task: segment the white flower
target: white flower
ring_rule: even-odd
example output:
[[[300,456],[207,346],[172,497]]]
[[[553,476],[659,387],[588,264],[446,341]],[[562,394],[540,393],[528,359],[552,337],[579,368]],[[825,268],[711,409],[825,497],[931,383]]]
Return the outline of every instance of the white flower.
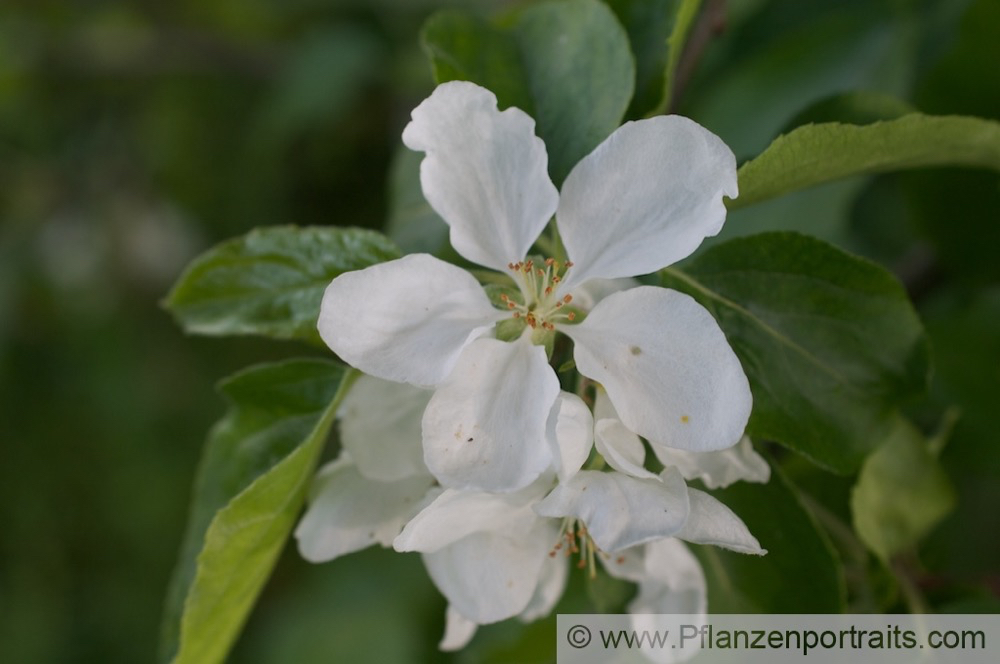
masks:
[[[337,277],[325,292],[319,323],[320,335],[341,358],[365,372],[386,379],[437,388],[422,418],[424,462],[444,487],[511,492],[528,486],[552,464],[552,451],[545,443],[548,416],[559,394],[559,383],[540,342],[557,330],[572,338],[578,371],[604,385],[626,428],[658,444],[696,452],[725,449],[739,440],[749,416],[752,398],[741,366],[713,317],[690,297],[668,289],[642,286],[609,295],[587,311],[573,311],[574,294],[591,279],[614,279],[653,272],[689,255],[704,239],[719,232],[725,218],[724,196],[736,196],[735,158],[721,140],[692,121],[672,115],[625,124],[575,166],[558,194],[547,173],[547,156],[530,117],[515,107],[499,112],[494,94],[467,81],[442,84],[415,110],[402,138],[408,147],[427,153],[420,170],[424,196],[450,227],[451,244],[465,259],[509,274],[521,295],[505,299],[507,309],[496,309],[471,273],[428,255],[413,255]],[[526,255],[554,213],[569,262],[532,262]],[[513,342],[493,338],[496,323],[512,317],[529,327]]]

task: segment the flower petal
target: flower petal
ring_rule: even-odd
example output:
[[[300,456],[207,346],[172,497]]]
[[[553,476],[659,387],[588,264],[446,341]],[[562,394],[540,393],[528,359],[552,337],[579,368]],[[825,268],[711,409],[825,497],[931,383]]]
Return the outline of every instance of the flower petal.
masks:
[[[645,449],[639,437],[629,430],[618,419],[601,419],[595,426],[595,447],[611,467],[618,471],[637,478],[657,478],[656,474],[644,468],[645,454]]]
[[[521,491],[512,493],[491,493],[446,489],[407,523],[393,544],[397,551],[407,551],[434,552],[472,534],[487,531],[501,532],[508,536],[516,538],[525,534],[533,527],[537,518],[531,506],[546,491],[546,486],[538,483]]]
[[[691,254],[705,238],[719,233],[727,215],[722,196],[737,197],[736,157],[718,137],[691,120],[678,116],[667,116],[626,123],[577,164],[563,185],[556,220],[569,257],[578,266],[568,274],[567,283],[577,284],[591,277],[616,278],[652,273]]]
[[[554,556],[546,555],[539,577],[538,584],[528,605],[518,617],[521,621],[530,622],[548,616],[560,599],[565,589],[569,570],[567,556],[559,555]]]
[[[348,457],[343,457],[321,469],[314,481],[310,504],[295,531],[301,556],[311,562],[323,562],[377,543],[388,546],[419,507],[422,499],[433,483],[433,478],[426,476],[388,483],[371,481],[362,477]]]
[[[449,604],[446,613],[446,622],[445,633],[438,646],[441,651],[455,651],[464,648],[473,637],[478,627],[477,623],[465,617]]]
[[[546,498],[535,505],[535,511],[542,516],[557,517],[571,516],[583,520],[587,527],[587,532],[601,550],[612,553],[652,540],[670,536],[681,529],[688,516],[688,498],[684,481],[675,470],[668,469],[661,478],[639,479],[615,472],[580,471],[569,482],[559,484]]]
[[[703,571],[699,562],[682,542],[672,538],[647,543],[644,558],[645,577],[639,581],[639,593],[629,606],[630,614],[682,614],[690,616],[700,616],[705,613],[707,606],[707,589]]]
[[[533,596],[548,552],[558,536],[558,529],[553,523],[538,519],[530,532],[522,537],[514,538],[492,532],[478,532],[461,539],[435,552],[422,555],[428,572],[435,584],[457,611],[478,624],[487,624],[517,615],[525,610]]]
[[[690,511],[687,521],[676,537],[695,543],[713,545],[743,553],[762,555],[767,553],[749,531],[743,521],[725,505],[707,493],[688,488]]]
[[[451,244],[465,259],[503,272],[509,263],[521,260],[554,213],[558,204],[558,193],[547,174],[547,156],[544,144],[534,133],[534,119],[516,107],[499,112],[494,93],[472,83],[455,81],[439,85],[432,94],[413,111],[412,120],[403,131],[403,141],[410,149],[427,153],[421,165],[421,182],[424,195],[434,210],[449,224]]]
[[[362,475],[369,479],[387,482],[429,473],[424,465],[421,441],[421,419],[432,392],[402,383],[397,383],[363,375],[357,379],[344,398],[338,414],[341,444],[348,452]]]
[[[654,453],[664,465],[676,467],[686,479],[701,479],[709,489],[723,488],[737,481],[745,481],[765,484],[770,478],[770,468],[765,459],[754,450],[750,438],[745,435],[735,447],[713,452],[693,452],[660,446],[653,446]]]
[[[687,295],[669,289],[645,286],[611,295],[597,305],[580,325],[559,328],[575,341],[574,355],[579,372],[603,384],[625,427],[649,440],[652,446],[661,445],[695,451],[710,451],[731,447],[742,437],[751,410],[752,398],[748,382],[741,365],[715,320],[704,308]]]
[[[546,440],[546,422],[559,391],[558,380],[549,365],[543,347],[532,345],[526,337],[510,343],[486,338],[476,340],[462,353],[451,374],[431,398],[423,418],[423,443],[426,465],[444,487],[469,488],[491,491],[512,491],[527,486],[549,467],[553,458]]]
[[[589,409],[580,397],[568,392],[561,392],[549,416],[547,427],[547,437],[559,481],[566,481],[579,471],[589,456],[593,443],[593,418]]]
[[[464,346],[507,314],[493,308],[483,288],[467,271],[425,254],[416,254],[340,275],[331,282],[324,294],[318,324],[320,335],[330,348],[349,364],[371,375],[389,380],[423,386],[436,385],[448,375]]]

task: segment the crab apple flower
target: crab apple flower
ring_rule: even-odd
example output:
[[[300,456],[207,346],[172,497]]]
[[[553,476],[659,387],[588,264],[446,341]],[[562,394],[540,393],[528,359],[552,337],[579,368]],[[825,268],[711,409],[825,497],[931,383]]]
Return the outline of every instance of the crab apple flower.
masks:
[[[516,287],[495,306],[471,273],[426,254],[416,254],[336,277],[325,291],[318,326],[323,339],[342,359],[370,375],[435,389],[421,421],[426,468],[447,488],[513,492],[528,486],[550,467],[553,451],[545,445],[548,417],[559,394],[559,382],[544,348],[557,331],[571,338],[578,372],[604,386],[628,431],[681,450],[708,451],[728,448],[740,440],[751,410],[751,394],[743,369],[714,318],[689,296],[664,288],[640,286],[611,294],[581,310],[588,282],[649,274],[690,255],[705,237],[719,233],[725,218],[724,196],[738,195],[734,155],[718,137],[686,118],[669,116],[625,123],[575,166],[558,192],[548,176],[546,147],[534,133],[534,121],[517,107],[499,111],[494,94],[469,82],[443,83],[415,109],[402,137],[407,147],[426,153],[420,168],[424,197],[449,226],[450,243],[466,260],[505,273]],[[553,216],[568,260],[533,259],[527,254]],[[518,334],[496,334],[500,323],[524,329]]]

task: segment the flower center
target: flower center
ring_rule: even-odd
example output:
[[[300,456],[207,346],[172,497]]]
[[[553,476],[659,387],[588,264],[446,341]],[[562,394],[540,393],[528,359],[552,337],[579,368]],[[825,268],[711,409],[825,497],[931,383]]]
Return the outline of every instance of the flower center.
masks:
[[[559,537],[548,555],[554,558],[562,551],[566,557],[579,556],[576,566],[580,569],[588,569],[589,576],[593,579],[596,575],[596,568],[595,559],[598,554],[606,560],[608,556],[594,543],[582,521],[572,517],[566,517],[563,521]],[[621,564],[625,560],[621,556],[615,561]]]
[[[513,317],[522,319],[533,329],[540,328],[550,331],[554,330],[556,323],[575,320],[575,312],[563,310],[573,300],[571,295],[560,296],[558,292],[560,283],[573,263],[569,261],[562,263],[550,258],[544,261],[545,267],[536,266],[533,260],[529,259],[522,262],[507,264],[524,297],[524,304],[519,303],[505,295],[500,296],[508,309],[513,311]]]

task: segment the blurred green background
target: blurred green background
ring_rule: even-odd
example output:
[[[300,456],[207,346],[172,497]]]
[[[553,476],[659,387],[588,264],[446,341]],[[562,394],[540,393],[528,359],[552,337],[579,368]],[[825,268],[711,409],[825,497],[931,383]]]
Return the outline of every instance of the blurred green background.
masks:
[[[421,22],[442,5],[492,13],[515,3],[418,0],[254,0],[102,1],[6,0],[0,7],[0,648],[0,660],[12,662],[153,662],[162,600],[181,537],[195,467],[206,430],[225,408],[212,389],[218,379],[254,362],[316,351],[262,341],[185,338],[158,304],[187,261],[215,242],[265,224],[327,224],[381,227],[390,211],[388,174],[408,113],[434,84],[418,42]],[[812,233],[881,262],[903,278],[931,333],[937,369],[931,397],[912,407],[916,420],[932,430],[951,406],[962,414],[942,458],[959,492],[958,510],[925,542],[914,565],[922,589],[937,608],[998,610],[1000,545],[991,532],[1000,498],[1000,442],[994,420],[1000,401],[1000,196],[995,173],[951,170],[850,179],[731,214],[725,237],[776,228]],[[922,111],[1000,117],[1000,0],[706,0],[708,37],[684,79],[679,109],[723,136],[742,161],[758,153],[780,132],[808,120],[869,121],[824,101],[853,90],[892,96]],[[233,662],[418,661],[434,659],[445,607],[414,558],[375,550],[312,568],[288,551],[234,654]],[[504,626],[488,629],[458,661],[511,661],[508,639],[549,644],[548,632]],[[831,501],[844,489],[831,481]]]

